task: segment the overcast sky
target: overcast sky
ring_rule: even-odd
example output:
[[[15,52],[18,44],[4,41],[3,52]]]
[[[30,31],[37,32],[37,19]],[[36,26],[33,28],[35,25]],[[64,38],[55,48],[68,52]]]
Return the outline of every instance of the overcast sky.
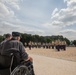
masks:
[[[0,34],[2,35],[6,33],[11,33],[12,31],[16,31],[24,33],[36,34],[44,36],[58,35],[62,35],[67,38],[71,40],[76,40],[76,0],[0,0]]]

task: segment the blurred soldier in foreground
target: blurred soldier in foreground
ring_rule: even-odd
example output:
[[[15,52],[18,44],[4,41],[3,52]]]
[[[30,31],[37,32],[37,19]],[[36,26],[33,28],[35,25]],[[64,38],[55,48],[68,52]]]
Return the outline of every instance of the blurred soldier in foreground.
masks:
[[[31,57],[27,54],[23,45],[20,41],[20,36],[21,36],[19,32],[12,32],[12,34],[13,38],[5,42],[2,47],[1,55],[8,55],[9,53],[8,52],[12,50],[13,50],[13,52],[15,51],[19,52],[15,54],[14,52],[15,58],[12,60],[14,60],[13,63],[12,70],[17,66],[20,64],[21,64],[22,61],[26,61],[32,63],[30,62],[34,62],[33,61],[32,57]],[[35,75],[33,70],[32,69],[31,75]],[[6,61],[6,66],[8,64]],[[33,64],[32,67],[33,69]],[[9,60],[8,59],[8,61],[9,61]]]
[[[12,35],[8,33],[8,34],[5,35],[5,40],[0,43],[2,44],[8,40],[10,40],[12,37]]]
[[[2,47],[4,43],[12,38],[12,35],[8,33],[8,34],[5,35],[5,40],[0,43],[0,52],[1,54]]]

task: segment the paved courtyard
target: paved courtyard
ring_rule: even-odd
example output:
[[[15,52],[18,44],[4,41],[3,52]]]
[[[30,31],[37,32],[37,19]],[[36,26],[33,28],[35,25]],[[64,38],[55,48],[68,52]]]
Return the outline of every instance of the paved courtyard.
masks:
[[[76,75],[76,62],[64,60],[60,59],[47,57],[38,55],[31,54],[31,56],[32,56],[34,60],[34,64],[35,74],[38,75]]]

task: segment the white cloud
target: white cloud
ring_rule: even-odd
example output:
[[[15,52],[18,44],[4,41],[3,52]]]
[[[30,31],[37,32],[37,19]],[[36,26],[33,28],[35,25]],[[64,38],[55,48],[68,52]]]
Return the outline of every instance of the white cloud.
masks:
[[[0,2],[4,3],[5,5],[9,5],[15,9],[19,10],[20,9],[19,4],[19,2],[22,0],[1,0]]]
[[[0,2],[0,18],[10,17],[9,16],[11,17],[14,16],[14,12],[13,11],[8,9],[8,7],[4,5],[4,4]]]
[[[11,17],[15,16],[15,12],[14,9],[19,10],[21,8],[19,6],[20,0],[0,0],[0,17]]]
[[[50,20],[48,16],[46,10],[40,9],[39,5],[38,7],[36,7],[30,8],[29,4],[28,7],[25,7],[24,3],[25,5],[25,3],[22,2],[23,0],[0,0],[0,34],[9,33],[7,32],[17,31],[21,32],[34,34],[45,35],[49,36],[52,35],[60,35],[58,34],[65,36],[69,38],[69,36],[72,35],[74,35],[70,37],[71,40],[72,38],[75,39],[73,36],[76,34],[75,30],[69,29],[71,30],[67,29],[70,26],[75,24],[76,22],[76,1],[74,0],[67,0],[63,1],[67,4],[67,7],[60,10],[57,8],[55,8],[51,15],[51,16]],[[62,30],[65,29],[62,27],[67,27],[66,30]],[[45,15],[45,13],[42,11],[45,11],[46,13]],[[21,1],[23,4],[23,5],[22,6]],[[48,20],[46,19],[45,18],[47,18],[48,17]],[[46,20],[49,21],[47,23]],[[46,15],[47,15],[47,17],[45,16]],[[43,21],[40,20],[42,20],[43,18]],[[26,5],[27,6],[27,2]],[[45,24],[44,22],[45,21]]]
[[[2,3],[0,3],[0,13],[5,14],[5,15],[9,13],[9,12],[6,6]]]
[[[72,25],[76,23],[76,0],[67,0],[64,2],[67,2],[67,8],[64,8],[59,11],[58,10],[57,8],[54,10],[52,14],[55,14],[51,16],[52,24],[53,25],[65,26],[63,25],[67,26],[68,25]],[[55,12],[56,11],[58,12]]]
[[[49,28],[48,31],[50,31],[50,33],[53,32],[52,35],[54,34],[54,35],[63,35],[64,37],[67,37],[68,39],[73,40],[76,39],[75,36],[76,36],[76,30],[73,29],[68,29],[68,27],[72,26],[72,25],[75,26],[76,23],[76,0],[65,0],[64,2],[66,2],[67,3],[67,7],[66,8],[62,8],[62,9],[58,10],[58,8],[55,8],[54,11],[52,12],[52,14],[51,14],[51,21],[47,23],[45,23],[44,25],[49,26]],[[64,29],[64,27],[67,29]],[[49,29],[50,29],[50,30]]]
[[[76,2],[75,4],[76,0],[64,0],[64,2],[67,2],[67,6],[72,7],[76,6]]]
[[[45,32],[41,30],[37,30],[33,29],[35,30],[25,30],[24,33],[33,34],[33,35],[38,34],[39,35],[43,35]]]
[[[15,12],[15,10],[19,10],[20,9],[19,5],[19,1],[21,0],[0,0],[0,33],[1,31],[0,35],[2,32],[3,34],[7,32],[11,32],[13,30],[18,30],[16,29],[20,26],[16,23],[18,22],[21,21],[17,19]]]
[[[58,11],[58,10],[59,9],[55,8],[52,14],[53,17]]]
[[[62,33],[71,33],[76,34],[76,30],[71,29],[67,29],[59,32]]]
[[[76,30],[72,29],[66,29],[61,31],[60,30],[60,34],[64,35],[66,37],[71,40],[72,40],[76,39],[75,35],[76,37]]]
[[[10,5],[14,8],[18,10],[20,10],[20,7],[14,2],[13,1]]]

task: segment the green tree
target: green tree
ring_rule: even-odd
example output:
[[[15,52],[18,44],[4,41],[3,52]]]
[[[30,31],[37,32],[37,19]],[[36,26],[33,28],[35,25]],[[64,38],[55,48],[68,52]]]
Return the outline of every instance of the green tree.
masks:
[[[3,36],[0,35],[0,42],[4,41],[3,40]]]
[[[23,44],[25,47],[26,35],[27,34],[22,34],[21,32],[21,40],[20,40]]]
[[[51,39],[49,38],[45,39],[47,40],[47,43],[51,42]]]
[[[73,43],[76,47],[76,40],[74,40]]]
[[[63,39],[66,41],[66,42],[69,47],[70,44],[70,40],[66,38]]]

